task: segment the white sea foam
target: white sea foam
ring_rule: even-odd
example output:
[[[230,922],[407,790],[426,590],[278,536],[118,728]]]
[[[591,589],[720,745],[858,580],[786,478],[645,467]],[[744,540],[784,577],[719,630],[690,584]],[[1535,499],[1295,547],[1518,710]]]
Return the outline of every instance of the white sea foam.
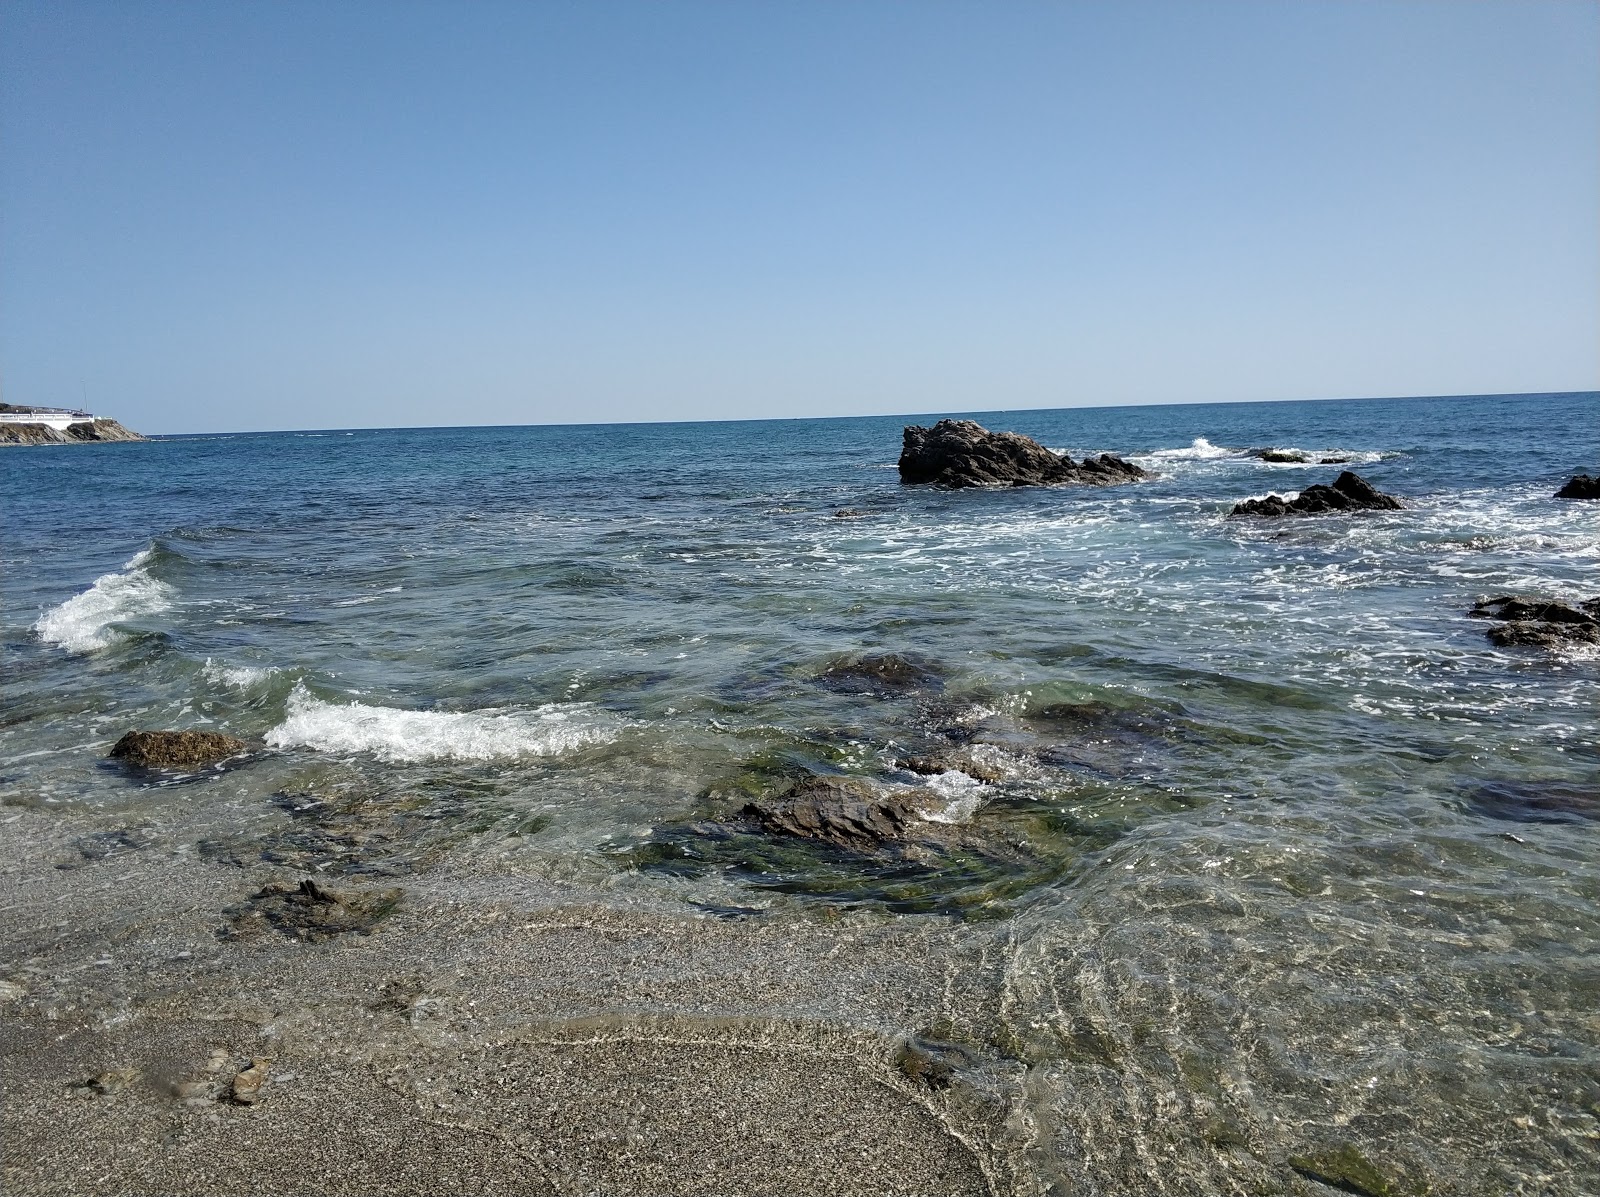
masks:
[[[927,821],[945,823],[959,823],[969,820],[980,807],[990,787],[984,783],[963,772],[952,770],[931,776],[925,783],[926,788],[945,801],[943,809],[927,812],[923,816]]]
[[[269,667],[231,666],[211,660],[208,656],[202,668],[202,675],[208,680],[214,683],[230,686],[240,690],[246,690],[272,677],[277,671]]]
[[[1244,456],[1239,450],[1223,447],[1214,446],[1205,437],[1198,437],[1188,447],[1157,450],[1133,458],[1133,460],[1147,459],[1160,460],[1212,460]]]
[[[587,744],[609,741],[616,735],[615,725],[590,704],[548,704],[532,710],[462,712],[418,711],[351,703],[322,702],[298,684],[289,697],[286,720],[266,734],[265,741],[273,747],[301,746],[334,753],[369,753],[387,762],[411,763],[435,760],[481,761],[557,755]]]
[[[76,653],[89,653],[107,647],[120,638],[114,624],[139,616],[159,613],[173,606],[173,589],[152,576],[145,568],[153,558],[153,550],[145,549],[128,561],[120,571],[99,576],[90,588],[44,613],[33,626],[42,640]]]

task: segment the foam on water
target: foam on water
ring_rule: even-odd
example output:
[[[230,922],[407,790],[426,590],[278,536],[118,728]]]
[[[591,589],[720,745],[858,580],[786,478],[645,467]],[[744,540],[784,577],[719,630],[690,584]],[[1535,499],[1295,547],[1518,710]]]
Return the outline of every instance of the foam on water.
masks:
[[[155,614],[172,608],[174,591],[171,587],[152,576],[146,568],[153,559],[153,549],[146,548],[130,559],[120,571],[102,575],[86,590],[44,613],[33,626],[40,639],[75,653],[89,653],[108,647],[120,638],[114,625],[139,616]]]
[[[269,667],[230,666],[207,657],[202,668],[202,676],[214,683],[229,686],[239,690],[247,690],[271,678],[277,671]]]
[[[1244,457],[1243,451],[1231,448],[1215,446],[1204,437],[1198,437],[1187,447],[1156,450],[1149,453],[1130,457],[1134,461],[1213,460]]]
[[[264,741],[272,747],[307,747],[323,752],[369,754],[390,763],[415,763],[438,760],[479,761],[551,756],[615,738],[615,728],[590,704],[547,704],[530,711],[447,712],[406,710],[358,703],[331,703],[318,699],[298,683],[289,697],[285,721],[267,733]]]
[[[960,771],[950,770],[930,777],[925,784],[927,788],[946,802],[942,809],[926,813],[923,817],[929,822],[958,823],[967,821],[977,812],[990,789],[988,785]]]

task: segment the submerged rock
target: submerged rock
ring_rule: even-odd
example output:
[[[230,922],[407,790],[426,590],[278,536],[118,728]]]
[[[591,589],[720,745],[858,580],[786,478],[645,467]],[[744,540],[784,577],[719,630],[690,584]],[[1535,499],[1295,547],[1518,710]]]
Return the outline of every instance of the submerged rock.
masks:
[[[231,1081],[230,1096],[234,1103],[244,1105],[255,1105],[260,1099],[262,1087],[266,1084],[269,1075],[270,1059],[261,1057],[253,1057],[249,1067],[238,1072]]]
[[[243,906],[232,912],[231,929],[224,938],[242,938],[270,927],[292,937],[315,942],[345,933],[368,935],[391,913],[405,892],[399,888],[372,891],[334,890],[308,878],[299,883],[275,882],[264,887]]]
[[[1473,617],[1498,621],[1486,631],[1490,642],[1503,647],[1527,646],[1553,649],[1580,644],[1600,644],[1600,598],[1589,600],[1576,607],[1557,601],[1517,596],[1501,596],[1477,602],[1469,613]]]
[[[1398,499],[1380,492],[1353,472],[1343,471],[1331,486],[1318,484],[1305,488],[1295,500],[1287,501],[1277,495],[1240,502],[1230,511],[1230,517],[1253,516],[1272,518],[1294,515],[1307,515],[1375,510],[1399,510],[1404,507]]]
[[[1554,498],[1585,500],[1600,500],[1600,477],[1592,477],[1587,474],[1579,474],[1574,476],[1555,493]]]
[[[889,841],[904,840],[912,828],[926,822],[925,815],[935,808],[930,795],[916,791],[880,792],[860,778],[809,776],[781,794],[747,803],[738,814],[771,833],[795,836],[853,850],[872,850]]]
[[[1554,780],[1501,779],[1482,784],[1466,796],[1466,807],[1472,813],[1498,819],[1529,824],[1547,823],[1600,822],[1600,785]]]
[[[107,755],[139,768],[196,768],[247,752],[249,747],[244,741],[220,733],[200,731],[130,731],[118,740]]]
[[[990,784],[1006,781],[1014,772],[1007,765],[1003,751],[995,745],[976,744],[957,748],[941,749],[920,755],[899,758],[896,762],[898,767],[923,776],[935,776],[949,772],[959,772],[978,781]]]
[[[974,421],[944,419],[932,427],[908,426],[904,429],[903,449],[898,464],[902,484],[929,483],[950,488],[1043,485],[1108,485],[1138,480],[1150,476],[1141,468],[1107,453],[1078,462],[1067,456],[1054,453],[1031,438],[1012,432],[991,432]]]
[[[936,689],[942,685],[941,671],[933,662],[890,653],[886,654],[852,654],[834,658],[824,668],[817,680],[829,689],[842,693],[900,693],[920,689]]]

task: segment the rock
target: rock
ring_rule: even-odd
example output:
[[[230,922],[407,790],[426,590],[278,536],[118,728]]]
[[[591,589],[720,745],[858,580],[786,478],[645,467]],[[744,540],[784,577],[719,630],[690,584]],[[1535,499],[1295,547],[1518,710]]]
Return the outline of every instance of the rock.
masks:
[[[1469,613],[1473,617],[1499,621],[1487,631],[1488,640],[1501,647],[1535,647],[1555,649],[1581,644],[1600,644],[1600,598],[1588,600],[1576,607],[1557,601],[1515,596],[1501,596],[1479,601]]]
[[[1529,824],[1552,823],[1600,822],[1600,784],[1552,780],[1522,779],[1502,779],[1481,784],[1466,796],[1465,807],[1472,813],[1498,819]]]
[[[1353,459],[1346,456],[1332,456],[1321,458],[1317,464],[1327,465],[1336,464],[1347,464]]]
[[[1343,1145],[1305,1155],[1290,1156],[1287,1162],[1295,1172],[1322,1185],[1361,1197],[1398,1197],[1396,1186],[1353,1146]]]
[[[261,1088],[267,1083],[269,1076],[270,1058],[254,1057],[249,1067],[237,1073],[232,1081],[230,1093],[231,1100],[237,1104],[252,1105],[259,1101]]]
[[[739,814],[770,832],[789,835],[855,850],[873,850],[888,841],[904,840],[911,829],[924,822],[923,815],[932,808],[931,795],[913,791],[878,793],[871,784],[859,778],[810,776],[780,795],[747,803]]]
[[[1232,509],[1229,517],[1254,516],[1274,518],[1292,515],[1308,515],[1376,510],[1400,510],[1404,506],[1392,496],[1382,494],[1353,472],[1343,471],[1331,486],[1318,484],[1307,488],[1293,501],[1286,501],[1277,495],[1243,501]]]
[[[139,768],[196,768],[246,752],[249,746],[239,739],[219,733],[199,731],[130,731],[118,740],[107,755]]]
[[[933,484],[949,488],[1042,485],[1110,485],[1149,477],[1146,471],[1108,453],[1079,462],[1049,450],[1031,438],[1012,432],[990,432],[974,421],[944,419],[932,427],[906,426],[898,469],[902,484]]]
[[[872,513],[860,509],[847,508],[837,510],[833,512],[833,518],[838,519],[856,519],[867,518]]]
[[[1600,500],[1600,477],[1592,477],[1587,474],[1579,474],[1574,476],[1555,494],[1554,498],[1584,500]]]
[[[991,784],[1002,782],[1013,774],[1006,766],[1003,752],[993,745],[980,744],[959,748],[940,750],[926,754],[900,758],[896,763],[898,767],[927,777],[953,771],[962,773],[976,780]]]
[[[913,1034],[900,1043],[895,1052],[894,1065],[907,1079],[928,1089],[939,1090],[949,1088],[959,1068],[972,1062],[970,1053],[960,1045],[937,1039],[925,1034]]]
[[[113,419],[99,418],[90,423],[73,424],[64,430],[59,430],[45,424],[19,423],[0,423],[0,445],[72,444],[94,442],[115,442],[146,441],[150,439],[126,428]]]
[[[297,884],[278,882],[267,885],[233,913],[231,928],[223,938],[242,938],[268,927],[295,938],[316,941],[347,933],[368,935],[392,912],[405,892],[400,887],[378,891],[333,890],[309,878]]]
[[[1265,449],[1259,452],[1258,456],[1260,460],[1271,463],[1305,464],[1310,462],[1310,456],[1302,451],[1292,450]]]
[[[93,1077],[77,1082],[70,1086],[78,1096],[109,1096],[131,1085],[141,1077],[139,1070],[129,1067],[104,1071]]]
[[[817,680],[829,689],[842,693],[898,693],[919,689],[935,689],[943,685],[938,667],[931,662],[918,658],[910,658],[896,654],[847,654],[833,659],[824,668]]]

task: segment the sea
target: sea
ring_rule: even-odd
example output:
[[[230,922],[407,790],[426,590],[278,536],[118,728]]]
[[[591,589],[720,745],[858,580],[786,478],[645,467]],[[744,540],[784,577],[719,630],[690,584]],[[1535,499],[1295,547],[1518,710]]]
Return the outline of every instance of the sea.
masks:
[[[907,417],[289,432],[159,437],[151,442],[1,450],[4,692],[0,705],[0,799],[157,842],[199,803],[230,803],[238,835],[203,856],[355,881],[491,866],[654,899],[715,918],[934,920],[989,943],[1004,962],[1002,1054],[1022,1062],[1034,1166],[1073,1192],[1117,1191],[1103,1176],[1159,1175],[1186,1191],[1261,1191],[1194,1162],[1197,1142],[1225,1161],[1270,1125],[1324,1128],[1279,1174],[1312,1192],[1584,1193],[1600,1190],[1600,653],[1493,646],[1472,604],[1511,592],[1575,602],[1600,595],[1600,505],[1552,497],[1571,474],[1600,472],[1600,394],[1586,393],[1002,411],[967,415],[1075,456],[1112,451],[1152,471],[1150,481],[1114,487],[948,490],[900,485],[895,465]],[[883,793],[920,793],[931,834],[915,851],[855,852],[771,834],[741,811],[809,775],[855,778]],[[253,745],[244,762],[187,775],[139,775],[105,761],[111,743],[135,727],[221,730]],[[415,796],[379,837],[285,837],[282,796],[364,788]],[[1403,511],[1279,520],[1228,518],[1237,501],[1330,481],[1347,468],[1403,501]],[[1267,448],[1301,452],[1304,462],[1264,461]]]

